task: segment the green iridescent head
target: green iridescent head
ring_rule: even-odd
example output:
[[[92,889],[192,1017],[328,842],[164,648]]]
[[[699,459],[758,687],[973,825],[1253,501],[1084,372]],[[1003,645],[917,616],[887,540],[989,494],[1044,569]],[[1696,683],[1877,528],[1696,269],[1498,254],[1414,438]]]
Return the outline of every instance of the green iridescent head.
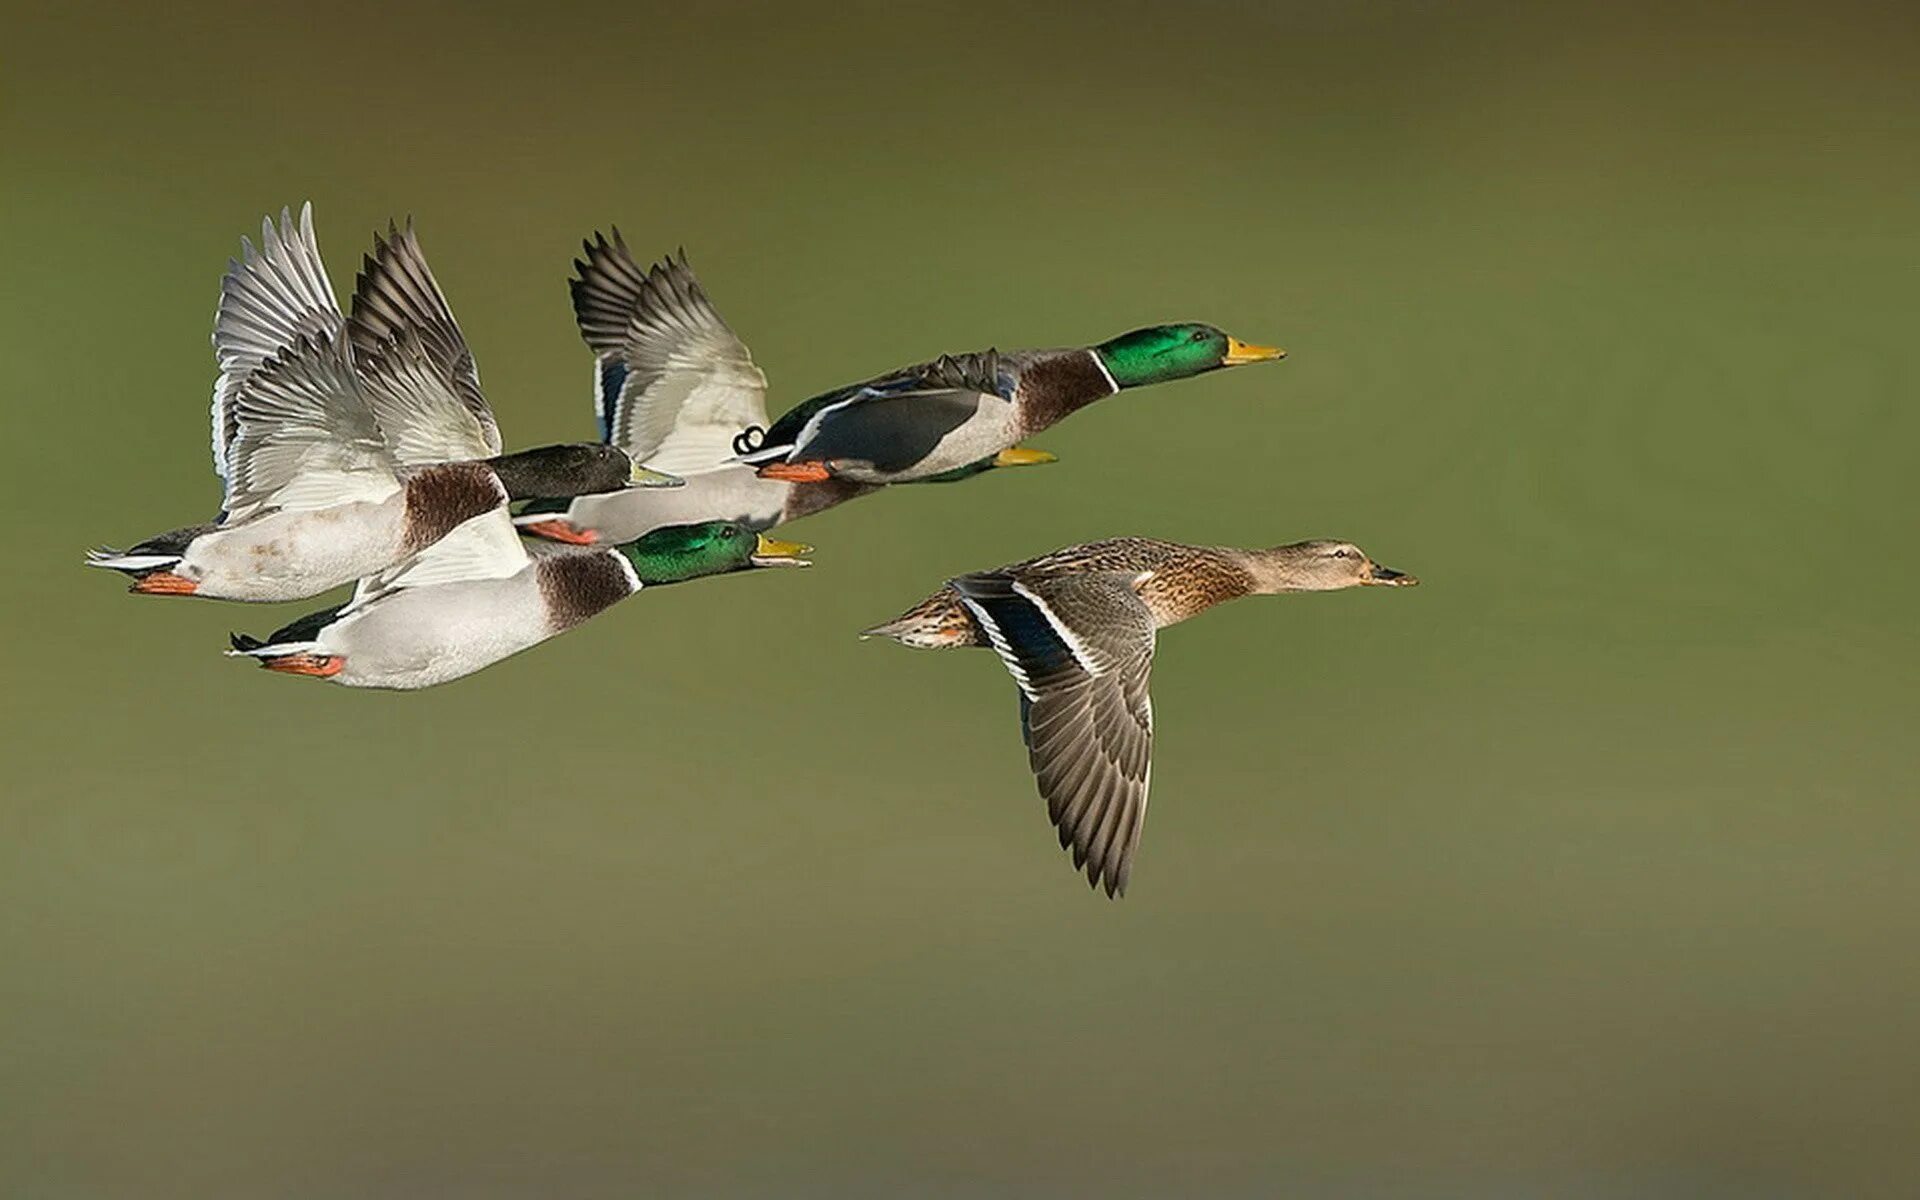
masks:
[[[1282,358],[1286,352],[1277,348],[1247,344],[1205,323],[1187,323],[1155,326],[1133,331],[1092,347],[1120,389],[1186,378],[1220,368]]]
[[[617,547],[633,566],[642,584],[658,585],[757,567],[810,565],[800,556],[810,551],[810,546],[766,538],[735,521],[711,521],[694,524],[662,527]]]

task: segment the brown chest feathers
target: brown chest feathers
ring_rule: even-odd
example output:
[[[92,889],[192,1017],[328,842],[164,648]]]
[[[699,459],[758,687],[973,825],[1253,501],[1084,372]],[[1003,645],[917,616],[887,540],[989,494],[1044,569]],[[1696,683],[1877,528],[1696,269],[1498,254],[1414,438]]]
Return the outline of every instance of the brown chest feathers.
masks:
[[[549,555],[538,560],[536,575],[543,602],[553,629],[558,632],[572,628],[632,594],[637,588],[618,551],[574,551]]]
[[[506,502],[507,494],[490,468],[478,462],[459,462],[427,466],[409,474],[404,480],[405,510],[403,540],[408,553],[415,553],[438,541],[458,525]]]
[[[1089,350],[1051,352],[1022,365],[1016,399],[1019,411],[1019,438],[1045,430],[1079,409],[1116,391],[1112,380]]]
[[[1150,575],[1137,589],[1161,628],[1188,619],[1224,601],[1250,594],[1254,586],[1254,579],[1242,564],[1212,548],[1180,547],[1182,553]]]

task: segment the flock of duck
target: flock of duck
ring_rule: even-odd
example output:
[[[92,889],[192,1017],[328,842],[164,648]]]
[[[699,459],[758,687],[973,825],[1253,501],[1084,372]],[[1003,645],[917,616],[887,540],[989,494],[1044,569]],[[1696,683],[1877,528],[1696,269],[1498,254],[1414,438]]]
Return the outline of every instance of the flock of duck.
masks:
[[[309,205],[264,222],[258,247],[246,240],[224,277],[212,338],[219,371],[212,402],[212,456],[225,490],[219,516],[118,550],[94,550],[87,562],[131,576],[131,592],[255,602],[299,601],[353,583],[348,601],[301,618],[263,639],[234,634],[231,651],[270,670],[357,687],[420,689],[463,677],[566,631],[644,588],[744,570],[805,565],[808,547],[767,537],[770,528],[893,484],[955,482],[992,470],[1051,462],[1054,456],[1018,444],[1093,402],[1125,390],[1284,357],[1203,324],[1152,325],[1085,348],[951,354],[821,394],[768,421],[764,376],[680,256],[641,268],[616,232],[587,241],[570,284],[579,331],[594,356],[593,400],[600,440],[506,453],[471,352],[409,224],[377,236],[343,314],[319,253]],[[1123,536],[1071,546],[1013,564],[959,575],[899,616],[865,631],[916,648],[991,647],[1018,684],[1023,741],[1063,849],[1109,897],[1125,891],[1148,797],[1152,724],[1148,683],[1157,630],[1239,596],[1416,583],[1343,541],[1317,540],[1246,550]]]

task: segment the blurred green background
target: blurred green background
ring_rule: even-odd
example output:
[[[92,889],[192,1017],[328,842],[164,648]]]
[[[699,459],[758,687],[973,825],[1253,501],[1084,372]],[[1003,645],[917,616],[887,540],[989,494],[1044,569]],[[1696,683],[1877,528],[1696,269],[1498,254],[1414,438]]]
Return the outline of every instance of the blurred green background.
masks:
[[[1910,1196],[1920,1189],[1920,812],[1916,812],[1915,269],[1920,249],[1920,30],[1911,9],[1464,5],[470,5],[440,13],[354,3],[48,7],[5,15],[0,404],[9,495],[0,860],[0,1191],[11,1197],[665,1196]],[[1061,465],[870,498],[793,527],[818,548],[816,569],[663,588],[534,653],[425,695],[362,694],[269,675],[219,657],[229,628],[265,632],[297,611],[130,598],[80,553],[210,515],[208,334],[221,266],[265,211],[310,198],[340,288],[378,223],[413,213],[514,445],[589,435],[588,370],[562,282],[580,236],[616,221],[641,255],[682,246],[774,382],[774,406],[939,350],[1089,342],[1158,319],[1202,319],[1293,351],[1288,363],[1122,396],[1040,438]],[[1117,532],[1246,545],[1337,535],[1426,580],[1423,589],[1245,601],[1162,638],[1155,806],[1127,900],[1093,896],[1056,851],[1018,746],[1013,687],[990,655],[922,655],[852,637],[954,573]]]

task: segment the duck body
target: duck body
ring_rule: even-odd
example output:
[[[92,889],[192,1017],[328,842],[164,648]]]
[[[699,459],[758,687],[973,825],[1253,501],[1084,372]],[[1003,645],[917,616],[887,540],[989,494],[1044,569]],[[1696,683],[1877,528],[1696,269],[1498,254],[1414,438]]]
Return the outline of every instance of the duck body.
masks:
[[[1240,596],[1415,583],[1411,577],[1377,565],[1351,543],[1315,540],[1255,551],[1124,536],[1077,545],[995,569],[959,576],[895,619],[865,632],[918,648],[988,646],[997,653],[1019,688],[1021,727],[1032,771],[1062,845],[1093,885],[1113,896],[1124,893],[1142,828],[1151,774],[1153,707],[1147,690],[1157,631]]]
[[[1258,583],[1245,551],[1224,547],[1197,546],[1141,537],[1120,537],[1080,544],[999,568],[998,572],[1019,578],[1032,579],[1079,574],[1117,574],[1127,576],[1129,588],[1139,597],[1158,629],[1193,617],[1216,604],[1253,593]],[[868,630],[865,636],[882,636],[922,649],[990,646],[990,638],[955,586],[951,582],[891,622]]]
[[[537,501],[524,507],[513,520],[522,533],[558,542],[585,545],[625,542],[660,528],[715,519],[735,520],[758,532],[809,516],[878,490],[882,485],[832,478],[815,482],[792,482],[762,477],[752,465],[734,463],[682,477],[682,486],[657,489],[637,489],[558,500]],[[1053,455],[1021,446],[927,479],[910,481],[929,484],[959,482],[990,470],[1056,461]]]
[[[751,465],[733,464],[683,476],[683,486],[666,489],[640,489],[529,504],[514,520],[523,533],[576,544],[606,544],[632,540],[660,528],[717,519],[737,521],[758,533],[875,490],[872,486],[832,481],[816,484],[794,483],[760,477]]]
[[[805,547],[767,540],[733,522],[710,522],[659,529],[637,540],[600,550],[545,545],[529,556],[503,509],[469,521],[397,570],[363,582],[350,603],[303,617],[263,640],[234,634],[231,651],[276,672],[317,677],[348,687],[416,690],[460,679],[570,630],[646,587],[755,567],[802,565]]]
[[[150,594],[176,594],[243,602],[282,602],[303,599],[389,569],[449,533],[466,520],[506,503],[507,493],[483,463],[459,463],[408,471],[383,498],[351,501],[314,509],[275,510],[231,525],[204,524],[157,536],[123,552],[97,551],[88,557],[91,564],[117,569],[133,577],[132,591]]]
[[[1000,352],[994,350],[947,356],[815,397],[792,409],[766,431],[762,449],[745,457],[771,477],[801,480],[831,478],[874,485],[922,480],[968,468],[1051,426],[1082,407],[1118,392],[1119,387],[1091,348]]]
[[[265,667],[287,673],[315,675],[346,687],[418,690],[465,677],[573,628],[639,590],[640,584],[628,562],[615,550],[583,550],[539,556],[510,577],[461,580],[401,590],[363,605],[317,615],[327,619],[294,623],[260,644],[237,638],[235,648],[260,659]]]
[[[1186,323],[1139,329],[1091,347],[950,355],[818,396],[794,408],[770,428],[759,446],[742,457],[770,477],[800,481],[833,478],[876,484],[915,481],[960,470],[1048,428],[1090,404],[1129,388],[1180,379],[1222,368],[1284,357],[1283,350],[1244,343],[1207,324]]]

